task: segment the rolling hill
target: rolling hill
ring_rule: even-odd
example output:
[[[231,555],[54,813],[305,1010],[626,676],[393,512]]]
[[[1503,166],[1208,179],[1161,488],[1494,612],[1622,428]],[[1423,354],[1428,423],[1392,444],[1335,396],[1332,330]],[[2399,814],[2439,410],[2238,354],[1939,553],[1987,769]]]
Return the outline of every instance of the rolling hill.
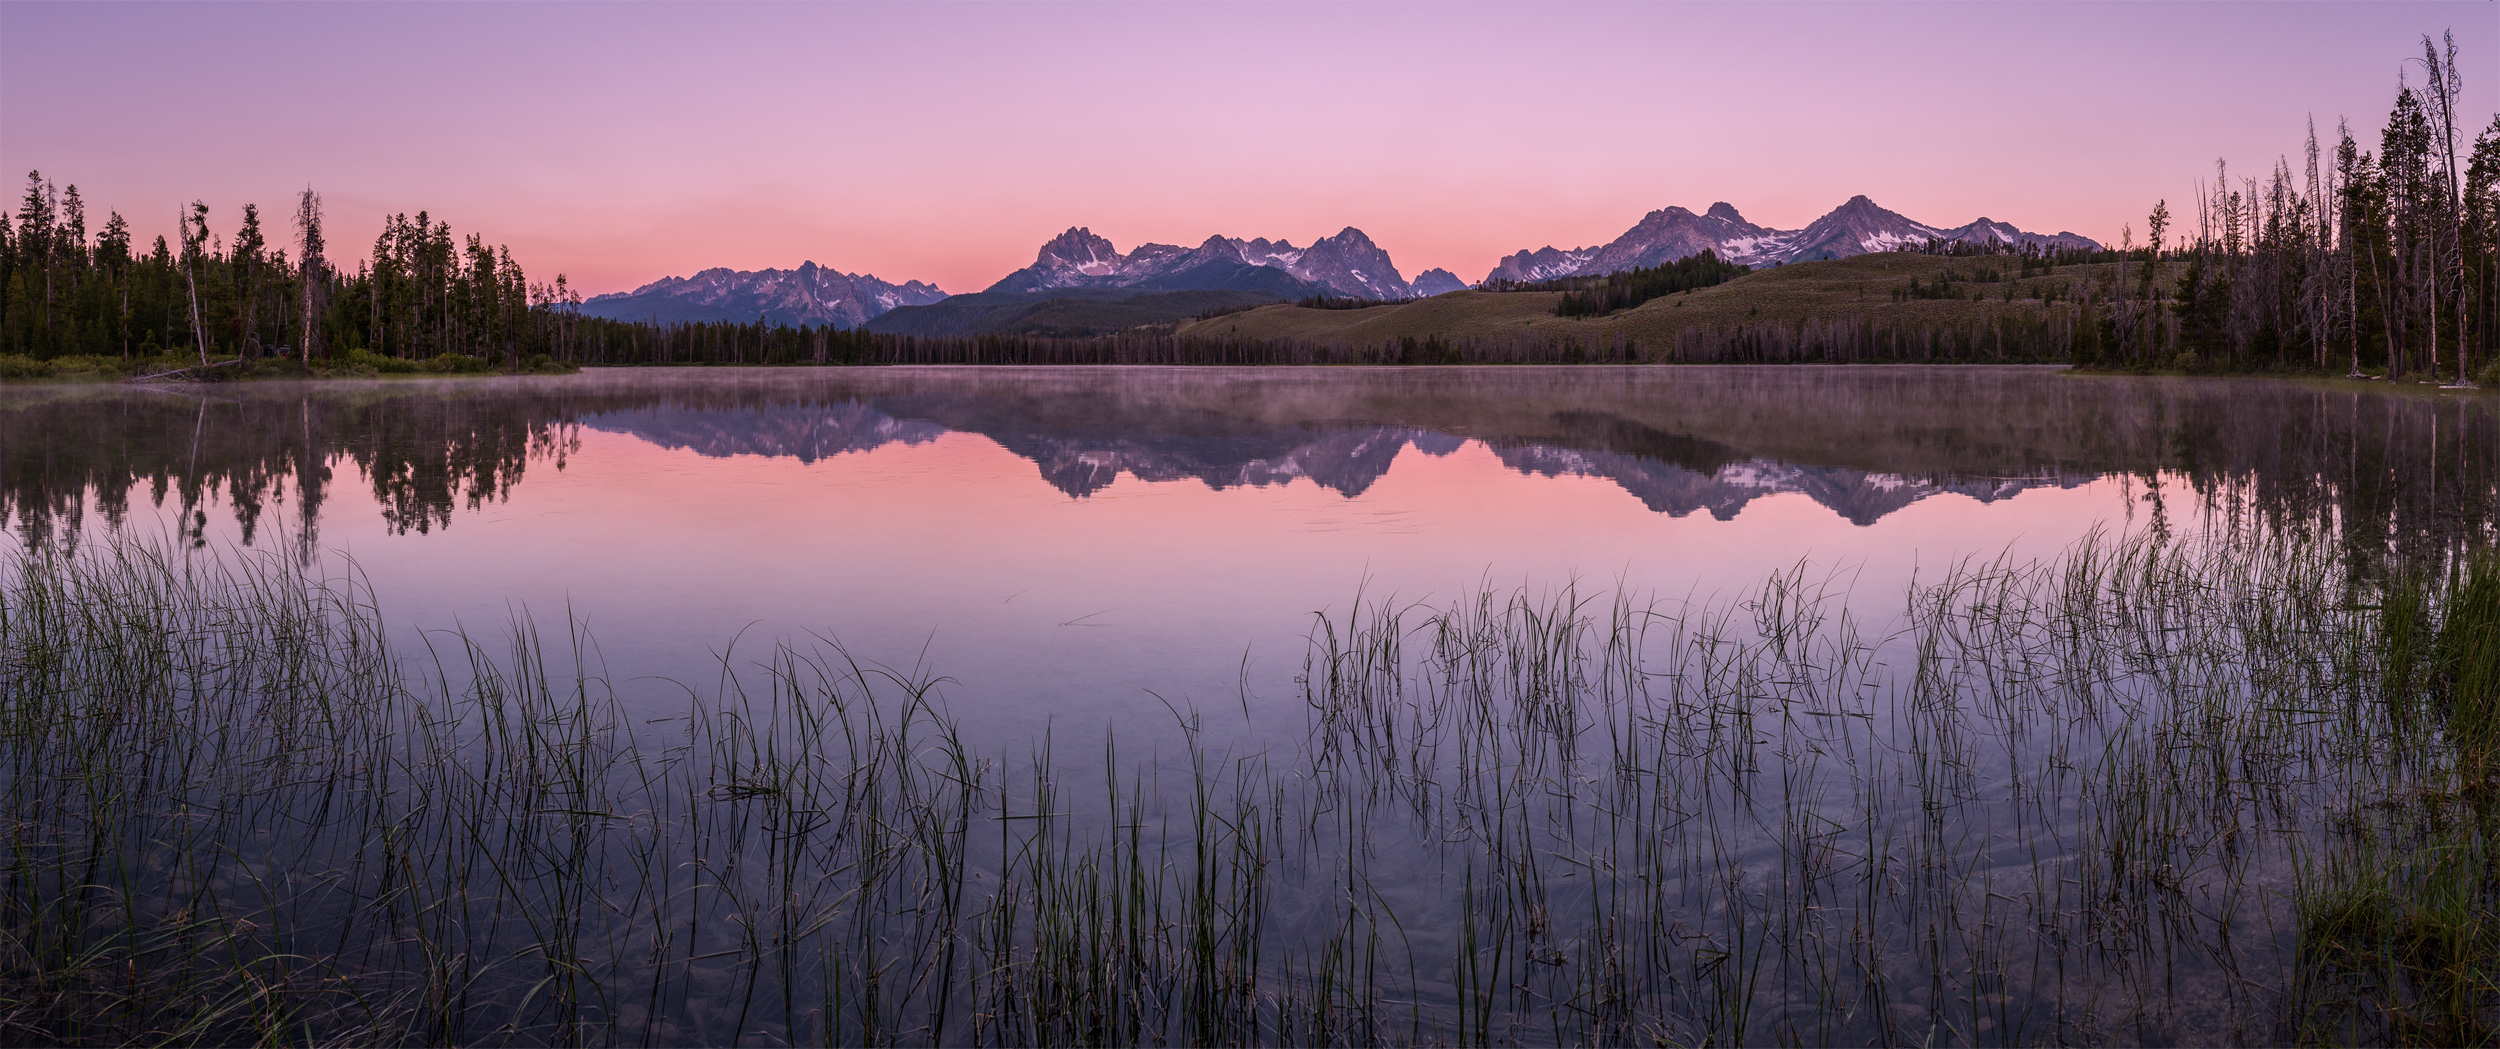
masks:
[[[1175,324],[1214,310],[1283,302],[1289,297],[1316,293],[1295,287],[1265,290],[1255,288],[1197,288],[1174,291],[1141,291],[1134,288],[1068,288],[1031,292],[987,292],[957,295],[933,304],[899,307],[868,321],[861,329],[873,333],[930,337],[961,337],[982,335],[1091,336],[1146,326]],[[1273,274],[1279,272],[1262,267],[1243,267]]]

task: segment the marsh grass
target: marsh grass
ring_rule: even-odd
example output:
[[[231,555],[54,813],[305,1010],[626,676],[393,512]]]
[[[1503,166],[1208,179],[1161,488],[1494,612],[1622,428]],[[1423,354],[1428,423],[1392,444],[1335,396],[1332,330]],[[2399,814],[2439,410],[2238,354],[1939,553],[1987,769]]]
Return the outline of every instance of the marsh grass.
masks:
[[[2046,562],[1967,562],[1910,587],[1896,617],[1870,624],[1841,581],[1797,565],[1736,602],[1655,602],[1616,592],[1487,591],[1435,606],[1362,598],[1314,621],[1299,686],[1308,724],[1280,739],[1241,736],[1181,710],[1174,745],[1038,739],[1018,753],[978,754],[945,708],[943,678],[862,661],[829,642],[723,657],[715,683],[682,691],[682,715],[619,700],[578,627],[547,640],[526,619],[500,640],[437,634],[424,652],[394,651],[368,592],[273,559],[110,544],[16,556],[0,588],[0,1037],[12,1042],[819,1044],[2450,1042],[2488,1041],[2500,993],[2500,851],[2492,845],[2500,692],[2500,569],[2486,556],[2405,572],[2357,572],[2326,541],[2253,529],[2191,541],[2093,538]]]

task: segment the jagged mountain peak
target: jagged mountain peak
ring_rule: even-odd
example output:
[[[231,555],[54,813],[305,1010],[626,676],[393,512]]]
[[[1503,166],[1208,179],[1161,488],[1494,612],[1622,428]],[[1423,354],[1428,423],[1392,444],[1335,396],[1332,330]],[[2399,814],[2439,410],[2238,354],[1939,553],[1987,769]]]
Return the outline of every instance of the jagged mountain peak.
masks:
[[[1314,242],[1315,247],[1321,244],[1330,244],[1346,247],[1372,248],[1377,246],[1361,229],[1348,225],[1334,235]]]
[[[1296,281],[1319,286],[1332,293],[1377,299],[1405,298],[1413,293],[1386,254],[1362,231],[1350,225],[1302,250],[1289,241],[1209,236],[1194,249],[1151,243],[1123,256],[1110,241],[1076,226],[1041,247],[1032,266],[1013,272],[986,290],[993,292],[1035,292],[1062,288],[1150,286],[1161,290],[1239,286],[1242,265],[1277,270]]]
[[[915,280],[896,285],[869,274],[848,274],[808,261],[793,269],[734,270],[728,267],[710,267],[687,277],[666,277],[630,291],[587,298],[581,307],[584,315],[624,320],[670,323],[726,321],[851,328],[898,306],[927,304],[947,297],[937,286]]]
[[[1884,222],[1917,227],[1923,229],[1935,229],[1911,220],[1878,204],[1866,195],[1860,194],[1852,197],[1816,221],[1820,223],[1845,222],[1867,223],[1872,222]]]
[[[1115,266],[1124,259],[1108,239],[1092,233],[1088,227],[1073,226],[1044,244],[1037,253],[1035,265],[1047,265],[1056,262],[1079,267],[1098,266]]]
[[[1417,297],[1428,297],[1464,289],[1469,286],[1454,274],[1444,269],[1435,267],[1418,273],[1411,282],[1411,293]]]
[[[1603,274],[1673,262],[1707,250],[1730,262],[1760,266],[1815,259],[1837,258],[1921,244],[1930,239],[1984,243],[1992,239],[2014,245],[2086,249],[2098,246],[2088,239],[2068,233],[2049,235],[2026,233],[2007,224],[1984,219],[1952,230],[1926,225],[1881,206],[1865,194],[1856,194],[1800,230],[1778,230],[1753,225],[1728,202],[1714,202],[1700,216],[1678,205],[1649,212],[1629,230],[1604,246],[1562,252],[1550,247],[1533,252],[1523,251],[1501,259],[1486,280],[1536,281],[1560,277]]]

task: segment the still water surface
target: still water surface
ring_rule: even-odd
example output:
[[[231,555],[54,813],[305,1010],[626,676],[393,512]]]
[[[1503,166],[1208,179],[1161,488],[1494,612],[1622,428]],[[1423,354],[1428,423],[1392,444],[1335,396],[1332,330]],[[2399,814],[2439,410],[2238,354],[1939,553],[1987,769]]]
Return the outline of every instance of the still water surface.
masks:
[[[2021,368],[642,371],[545,378],[187,389],[23,388],[0,391],[0,507],[14,542],[40,549],[123,535],[222,556],[248,546],[363,579],[411,654],[450,631],[582,623],[620,704],[652,725],[787,640],[929,673],[1000,792],[965,803],[950,866],[1003,936],[962,978],[1007,988],[958,1002],[909,982],[988,1042],[1043,1039],[1066,973],[1014,915],[1100,902],[1051,879],[1113,871],[1119,843],[1049,823],[1052,777],[1016,764],[1044,731],[1079,756],[1111,728],[1144,776],[1229,790],[1241,821],[1188,841],[1188,792],[1139,786],[1120,818],[1181,835],[1150,867],[1173,894],[1265,916],[1222,935],[1247,961],[1157,955],[1178,925],[1135,934],[1120,965],[1240,981],[1247,1011],[1207,1000],[1138,1028],[1083,1026],[1070,1040],[1484,1040],[1641,1040],[2266,1042],[2287,1037],[2294,858],[2343,795],[2350,739],[2283,705],[2341,688],[2288,679],[2337,663],[2301,632],[2351,607],[2265,608],[2336,591],[2260,563],[2212,559],[2213,583],[2151,568],[2060,592],[2070,608],[2013,607],[2055,590],[1983,579],[1945,594],[1914,634],[1892,634],[1910,589],[1974,562],[2053,559],[2087,536],[2320,534],[2366,563],[2448,551],[2492,520],[2500,430],[2482,399],[2282,382],[2088,378]],[[705,909],[759,900],[724,872],[723,897],[664,893],[594,922],[575,970],[659,1004],[554,1005],[482,983],[511,1041],[564,1041],[585,1020],[630,1041],[861,1040],[894,1033],[848,1005],[755,1007],[754,978],[884,980],[880,943],[962,944],[914,881],[840,898],[858,920],[766,952],[701,939],[733,927]],[[1529,603],[1442,621],[1427,685],[1400,684],[1394,647],[1311,657],[1316,612],[1348,643],[1397,637],[1351,609],[1463,605],[1485,591]],[[1572,586],[1666,609],[1744,609],[1728,618],[1598,622],[1582,670],[1555,663],[1535,611]],[[694,825],[598,823],[602,835],[692,865],[764,795],[704,782]],[[1740,605],[1785,573],[1867,624],[1854,632],[1807,605]],[[1200,740],[1241,764],[1206,779],[1174,746],[1184,710],[1208,714]],[[824,887],[863,877],[839,834],[803,851]],[[1036,841],[1076,858],[1017,881]],[[1404,953],[1380,966],[1342,962],[1344,943]],[[1189,880],[1211,869],[1244,879],[1238,899]],[[1312,966],[1369,982],[1313,992]],[[953,946],[910,963],[957,974]],[[390,924],[371,949],[405,951],[407,932]],[[724,980],[750,989],[725,1013]]]
[[[1313,616],[1366,598],[1438,604],[1488,588],[1619,590],[1676,600],[1725,600],[1801,563],[1878,621],[1898,612],[1907,585],[1964,559],[2048,557],[2089,533],[2204,529],[2215,511],[2353,523],[2356,543],[2437,543],[2486,510],[2494,416],[2477,401],[2368,394],[2288,383],[2073,377],[2049,368],[1582,369],[699,370],[411,383],[0,391],[0,519],[26,545],[115,531],[214,549],[280,546],[363,575],[398,628],[497,633],[516,617],[583,623],[628,701],[683,703],[664,683],[713,679],[735,640],[831,638],[864,659],[947,674],[950,706],[1009,743],[1041,725],[1101,725],[1164,715],[1165,704],[1229,710],[1290,692]]]

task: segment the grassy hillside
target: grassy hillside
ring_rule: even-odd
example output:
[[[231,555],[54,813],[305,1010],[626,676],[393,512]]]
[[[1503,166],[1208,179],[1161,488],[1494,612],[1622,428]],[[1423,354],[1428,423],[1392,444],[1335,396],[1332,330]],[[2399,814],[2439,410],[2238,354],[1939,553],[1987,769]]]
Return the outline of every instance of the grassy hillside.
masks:
[[[1018,335],[1082,337],[1182,321],[1213,310],[1277,302],[1281,296],[1268,290],[1198,289],[1142,294],[1130,289],[1065,289],[1043,292],[1008,293],[988,292],[957,295],[930,305],[898,308],[869,321],[862,329],[872,332],[927,337],[960,337],[980,335]]]
[[[1916,337],[2007,340],[2006,359],[2063,357],[2063,344],[2048,353],[2041,347],[2072,335],[2078,318],[2077,302],[2112,276],[2113,265],[2074,265],[2020,279],[2018,258],[1954,258],[1885,253],[1781,266],[1595,318],[1565,318],[1553,314],[1561,293],[1458,291],[1411,303],[1354,310],[1318,310],[1279,305],[1179,325],[1176,335],[1206,338],[1285,339],[1345,346],[1387,346],[1410,340],[1473,347],[1563,342],[1628,350],[1640,359],[1774,359],[1778,348],[1849,342],[1864,348],[1906,350]],[[1901,298],[1915,281],[1924,290],[1949,277],[1953,298]],[[1861,352],[1868,359],[1920,357],[1916,352]],[[1745,357],[1749,345],[1765,356]]]

